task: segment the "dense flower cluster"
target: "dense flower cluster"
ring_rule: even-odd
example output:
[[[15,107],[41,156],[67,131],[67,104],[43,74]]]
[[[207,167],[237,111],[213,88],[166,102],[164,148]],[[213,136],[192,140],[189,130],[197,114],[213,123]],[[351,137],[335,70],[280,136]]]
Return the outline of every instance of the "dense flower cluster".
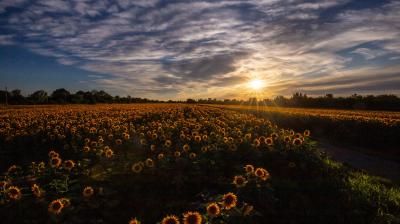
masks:
[[[302,145],[308,140],[311,132],[297,133],[292,130],[280,129],[267,120],[250,115],[221,109],[197,106],[151,104],[141,105],[49,106],[22,109],[5,110],[1,112],[0,138],[5,144],[12,145],[16,142],[28,141],[37,143],[31,153],[44,160],[32,162],[28,169],[14,165],[10,166],[0,181],[0,199],[3,204],[32,199],[27,195],[31,194],[38,200],[47,201],[49,213],[57,216],[64,213],[66,209],[77,209],[74,203],[88,203],[95,198],[104,195],[104,187],[97,184],[113,175],[140,175],[157,172],[161,168],[169,168],[182,161],[193,164],[203,163],[214,153],[234,153],[245,150],[257,152],[301,150]],[[234,193],[227,193],[206,205],[203,211],[188,211],[180,217],[173,215],[165,216],[160,223],[199,223],[233,211],[239,205],[238,196]],[[239,189],[253,182],[264,182],[272,176],[265,168],[242,164],[245,170],[245,174],[235,176],[232,182]],[[249,215],[254,207],[240,202],[242,214]],[[131,218],[130,223],[140,223],[140,218]],[[24,186],[29,186],[29,191],[25,190]]]

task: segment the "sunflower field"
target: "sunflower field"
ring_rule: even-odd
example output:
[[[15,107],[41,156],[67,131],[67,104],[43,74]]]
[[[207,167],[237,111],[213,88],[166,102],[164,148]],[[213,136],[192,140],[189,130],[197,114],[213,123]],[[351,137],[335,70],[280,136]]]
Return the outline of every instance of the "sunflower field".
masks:
[[[369,149],[382,152],[390,155],[396,157],[396,160],[400,160],[400,154],[398,141],[400,138],[400,112],[382,111],[341,110],[335,109],[318,109],[272,107],[259,105],[260,106],[236,105],[219,105],[215,107],[234,110],[244,112],[249,112],[268,119],[282,127],[291,128],[296,130],[307,129],[313,132],[314,137],[323,138],[335,144],[351,145],[369,148]]]
[[[262,116],[214,107],[179,104],[145,104],[125,105],[112,104],[106,105],[26,106],[0,109],[0,211],[1,223],[157,223],[165,224],[244,223],[400,223],[400,189],[393,184],[333,161],[316,148],[316,143],[311,138],[313,131],[307,128],[291,130],[281,128]]]

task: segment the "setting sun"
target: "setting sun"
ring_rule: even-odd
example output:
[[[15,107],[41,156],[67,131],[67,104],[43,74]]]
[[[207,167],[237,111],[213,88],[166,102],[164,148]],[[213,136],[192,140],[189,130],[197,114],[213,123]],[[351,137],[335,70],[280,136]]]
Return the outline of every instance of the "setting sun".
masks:
[[[255,79],[253,81],[252,79],[249,83],[249,87],[254,90],[258,90],[262,89],[265,85],[264,81],[263,80]]]

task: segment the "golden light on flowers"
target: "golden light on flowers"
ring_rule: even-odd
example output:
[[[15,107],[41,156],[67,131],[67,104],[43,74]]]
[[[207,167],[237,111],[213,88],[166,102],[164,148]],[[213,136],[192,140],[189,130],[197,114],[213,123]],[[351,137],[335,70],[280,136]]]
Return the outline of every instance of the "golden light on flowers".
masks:
[[[49,204],[48,209],[48,211],[51,213],[56,214],[60,214],[62,210],[64,207],[64,205],[60,199],[58,199],[53,201]]]
[[[226,193],[228,194],[223,195],[222,200],[222,204],[224,208],[224,209],[229,210],[232,208],[236,207],[237,203],[237,196],[235,194],[231,193]]]
[[[136,219],[138,218],[132,218],[129,222],[129,224],[140,224],[141,222]]]
[[[22,195],[21,191],[18,187],[14,186],[12,186],[8,188],[7,193],[10,199],[14,200],[18,200],[21,199]]]
[[[164,217],[162,221],[161,220],[161,224],[178,224],[180,223],[178,217],[174,215],[169,215],[165,217]]]
[[[253,90],[260,90],[265,87],[265,81],[260,79],[255,79],[251,80],[248,84],[248,87]]]
[[[246,185],[247,181],[245,177],[238,175],[239,176],[235,176],[233,182],[233,184],[237,187],[244,187]]]
[[[212,217],[216,217],[216,216],[220,215],[220,208],[218,204],[216,203],[210,203],[206,208],[207,214]]]
[[[202,220],[202,217],[200,213],[198,212],[188,212],[183,214],[183,224],[201,224]]]
[[[86,186],[88,187],[85,187],[82,193],[84,197],[91,197],[94,193],[94,189],[90,186]]]

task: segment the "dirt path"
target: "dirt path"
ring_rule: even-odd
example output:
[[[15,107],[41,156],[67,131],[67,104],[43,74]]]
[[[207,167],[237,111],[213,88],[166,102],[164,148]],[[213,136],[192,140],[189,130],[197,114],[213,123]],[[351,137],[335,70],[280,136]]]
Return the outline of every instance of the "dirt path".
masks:
[[[333,159],[343,163],[346,163],[355,168],[362,169],[373,175],[384,177],[392,180],[400,184],[400,163],[376,157],[369,155],[344,147],[340,147],[332,145],[323,141],[319,141],[318,145],[320,149],[324,151],[333,158]]]

